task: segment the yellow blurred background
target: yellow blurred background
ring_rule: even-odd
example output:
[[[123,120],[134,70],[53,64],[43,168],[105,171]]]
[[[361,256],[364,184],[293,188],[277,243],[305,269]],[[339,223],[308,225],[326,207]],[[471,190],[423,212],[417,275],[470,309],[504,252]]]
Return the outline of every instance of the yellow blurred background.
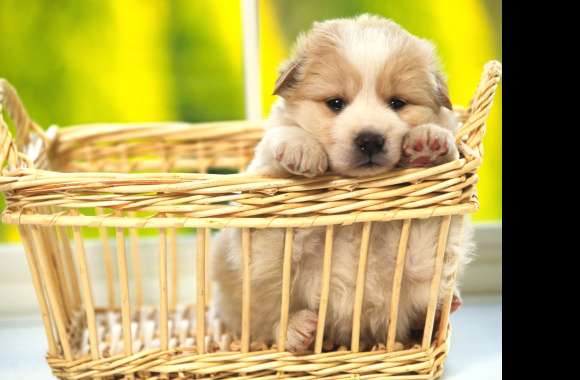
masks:
[[[62,126],[90,122],[114,122],[175,120],[192,121],[244,119],[241,17],[240,1],[236,0],[91,0],[79,1],[1,0],[0,5],[0,74],[15,86],[33,118],[45,128],[52,124]],[[501,0],[401,0],[397,1],[353,0],[260,0],[260,32],[262,100],[265,117],[274,99],[271,95],[279,64],[286,58],[298,33],[307,30],[313,21],[339,17],[348,17],[367,12],[391,18],[416,35],[430,39],[438,48],[448,80],[451,99],[455,105],[468,105],[485,62],[492,59],[501,60]],[[481,209],[473,218],[480,221],[501,219],[501,85],[489,120],[485,144],[485,158],[478,187]],[[16,229],[0,225],[0,242],[17,240]]]

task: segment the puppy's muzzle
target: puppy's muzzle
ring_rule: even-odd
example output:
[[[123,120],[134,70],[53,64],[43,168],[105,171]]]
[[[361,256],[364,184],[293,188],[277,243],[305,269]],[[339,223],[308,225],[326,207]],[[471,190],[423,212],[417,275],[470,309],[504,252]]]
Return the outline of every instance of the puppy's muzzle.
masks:
[[[383,136],[375,133],[369,132],[361,132],[354,140],[354,145],[359,149],[363,156],[367,156],[371,162],[374,154],[382,152],[384,150],[385,140]]]

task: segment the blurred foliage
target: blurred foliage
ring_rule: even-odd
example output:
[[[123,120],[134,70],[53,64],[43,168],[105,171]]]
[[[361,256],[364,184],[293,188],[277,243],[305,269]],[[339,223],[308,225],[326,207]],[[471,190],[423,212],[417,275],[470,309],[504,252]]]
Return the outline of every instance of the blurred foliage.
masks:
[[[0,5],[0,76],[6,78],[15,86],[33,118],[44,127],[95,122],[156,121],[165,120],[199,121],[240,119],[244,117],[240,1],[174,0],[84,0],[1,0]],[[307,30],[313,21],[339,17],[348,17],[367,12],[391,18],[415,34],[429,39],[437,45],[448,77],[451,97],[455,104],[467,105],[477,84],[483,64],[490,59],[501,59],[501,2],[497,0],[416,0],[403,1],[347,0],[260,0],[260,43],[261,47],[262,97],[265,115],[274,99],[271,95],[279,64],[288,56],[293,41],[299,32]],[[485,143],[486,153],[479,186],[481,209],[475,216],[476,220],[501,219],[501,87],[489,120]],[[17,240],[15,229],[0,225],[0,240]]]

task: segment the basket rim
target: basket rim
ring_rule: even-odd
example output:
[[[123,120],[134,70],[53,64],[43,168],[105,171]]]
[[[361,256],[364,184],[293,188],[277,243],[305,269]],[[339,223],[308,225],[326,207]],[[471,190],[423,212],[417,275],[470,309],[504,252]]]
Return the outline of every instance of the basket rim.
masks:
[[[415,217],[422,218],[459,213],[472,213],[479,209],[474,187],[478,179],[476,173],[481,161],[462,158],[448,163],[428,168],[414,168],[388,172],[380,176],[356,178],[327,176],[310,179],[298,178],[275,178],[248,174],[128,173],[68,173],[26,169],[17,170],[13,175],[0,178],[0,190],[7,195],[7,207],[2,216],[3,222],[9,224],[47,224],[121,227],[130,225],[144,228],[175,227],[297,227],[355,223],[366,221],[386,221]],[[145,218],[123,216],[119,222],[110,214],[91,216],[78,215],[78,209],[91,207],[123,211],[150,211],[156,214]],[[62,206],[67,212],[41,212],[43,206]],[[229,205],[221,205],[223,200],[230,201]]]

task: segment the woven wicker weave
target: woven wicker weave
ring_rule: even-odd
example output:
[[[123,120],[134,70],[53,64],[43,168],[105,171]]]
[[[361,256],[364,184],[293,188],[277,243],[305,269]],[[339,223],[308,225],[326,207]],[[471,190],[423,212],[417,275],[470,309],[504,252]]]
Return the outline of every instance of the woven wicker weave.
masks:
[[[449,346],[448,320],[451,298],[446,299],[438,326],[434,326],[437,291],[451,216],[475,212],[478,208],[475,186],[482,158],[485,124],[501,74],[501,65],[493,60],[485,66],[482,79],[469,109],[456,109],[463,123],[457,135],[461,158],[433,168],[405,169],[370,178],[317,177],[313,179],[256,177],[245,174],[207,174],[216,168],[243,169],[249,162],[264,129],[261,122],[106,124],[43,129],[31,120],[10,84],[0,79],[0,110],[6,110],[16,129],[14,140],[4,119],[0,119],[0,188],[8,202],[1,221],[19,226],[50,349],[46,357],[56,376],[65,379],[128,377],[141,379],[198,378],[350,378],[434,379],[440,376]],[[384,343],[367,352],[359,352],[357,341],[336,351],[322,352],[322,337],[318,337],[313,354],[293,355],[278,347],[249,341],[249,308],[244,306],[242,338],[231,336],[205,317],[209,293],[206,270],[211,228],[240,227],[247,237],[251,228],[286,228],[285,252],[291,252],[294,229],[322,225],[331,236],[335,225],[362,222],[368,229],[374,221],[404,220],[395,276],[402,274],[408,228],[415,218],[440,217],[441,223],[431,294],[422,344],[403,348],[394,341],[395,331],[390,328]],[[144,230],[155,231],[158,281],[156,305],[146,305],[141,259]],[[94,230],[101,243],[98,254],[105,280],[106,303],[96,306],[97,284],[90,280],[96,271],[87,259],[87,230]],[[177,263],[177,248],[185,228],[196,228],[197,250],[190,249],[191,263]],[[284,265],[281,320],[288,320],[289,260]],[[196,282],[188,285],[177,275],[179,265],[196,266]],[[196,288],[196,296],[189,300],[180,298],[178,290],[188,286]],[[398,291],[393,292],[391,317],[397,317]],[[360,302],[355,302],[353,329],[360,320]],[[327,298],[321,296],[320,315],[324,324]],[[328,265],[323,276],[323,292],[332,274]],[[243,276],[245,299],[249,299],[249,276]],[[357,289],[364,280],[364,270],[357,278]],[[108,233],[114,229],[114,244],[110,244]],[[332,246],[327,244],[324,255],[330,257]],[[401,284],[395,280],[394,291]]]

